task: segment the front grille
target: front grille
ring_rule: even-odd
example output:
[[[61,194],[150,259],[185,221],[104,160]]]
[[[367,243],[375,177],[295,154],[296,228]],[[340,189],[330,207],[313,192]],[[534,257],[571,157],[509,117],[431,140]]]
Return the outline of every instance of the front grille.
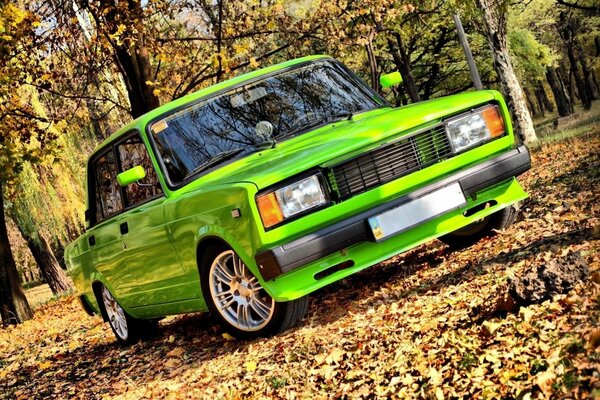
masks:
[[[341,200],[343,200],[428,166],[448,157],[452,151],[443,124],[405,139],[388,144],[332,167],[329,175],[329,179],[333,189],[338,192]]]

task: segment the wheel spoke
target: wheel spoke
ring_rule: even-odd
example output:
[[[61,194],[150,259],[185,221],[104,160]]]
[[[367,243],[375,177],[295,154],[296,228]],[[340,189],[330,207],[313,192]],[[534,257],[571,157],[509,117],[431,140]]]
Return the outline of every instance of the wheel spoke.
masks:
[[[240,258],[237,255],[233,254],[232,259],[234,270],[235,275],[239,277],[243,277],[245,276],[244,265]]]
[[[232,293],[229,291],[228,290],[220,292],[215,295],[216,297],[220,298],[228,296],[232,296]]]
[[[250,315],[249,308],[247,304],[238,304],[237,311],[239,324],[243,327],[251,327],[251,320]]]
[[[225,308],[229,308],[235,301],[235,300],[232,295],[228,300],[222,302],[220,306],[219,307],[221,311],[227,309]]]
[[[250,305],[255,312],[264,320],[265,320],[269,317],[270,311],[270,307],[264,303],[261,299],[257,297],[253,297],[251,301],[250,300]]]
[[[221,264],[222,263],[217,263],[214,268],[214,272],[217,278],[222,282],[226,284],[231,285],[230,284],[234,278],[234,277],[227,268],[227,267]]]

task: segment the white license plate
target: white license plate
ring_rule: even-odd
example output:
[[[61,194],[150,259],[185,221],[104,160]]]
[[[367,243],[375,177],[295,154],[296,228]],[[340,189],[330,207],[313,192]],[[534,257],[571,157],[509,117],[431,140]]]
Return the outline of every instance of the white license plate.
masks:
[[[447,212],[463,207],[466,203],[466,199],[458,182],[432,192],[395,208],[373,217],[368,220],[376,240],[380,240],[407,230],[417,225]]]

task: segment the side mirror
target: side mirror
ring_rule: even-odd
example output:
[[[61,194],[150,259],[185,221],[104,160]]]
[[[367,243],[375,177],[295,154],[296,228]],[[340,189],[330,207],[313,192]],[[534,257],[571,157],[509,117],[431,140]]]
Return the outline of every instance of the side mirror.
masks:
[[[123,187],[133,183],[137,182],[146,177],[145,171],[143,167],[138,165],[117,175],[117,180],[119,185]]]
[[[401,76],[400,72],[396,71],[391,73],[385,74],[380,76],[380,83],[382,88],[386,88],[399,85],[403,82],[402,74]]]

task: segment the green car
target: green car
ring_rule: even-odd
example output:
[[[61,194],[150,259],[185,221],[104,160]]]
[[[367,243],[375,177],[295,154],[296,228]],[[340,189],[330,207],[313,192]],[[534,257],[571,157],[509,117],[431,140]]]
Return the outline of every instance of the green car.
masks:
[[[515,141],[507,106],[499,93],[490,90],[465,93],[395,109],[338,61],[325,56],[311,56],[272,66],[215,85],[165,105],[133,121],[106,140],[90,157],[87,170],[87,232],[67,247],[65,258],[86,312],[102,314],[120,341],[131,342],[162,316],[209,310],[229,334],[242,338],[270,335],[292,327],[307,311],[307,294],[437,237],[455,246],[467,246],[495,229],[504,229],[515,220],[517,202],[528,197],[515,177],[530,168],[529,150]],[[384,88],[401,82],[399,73],[382,76]]]

